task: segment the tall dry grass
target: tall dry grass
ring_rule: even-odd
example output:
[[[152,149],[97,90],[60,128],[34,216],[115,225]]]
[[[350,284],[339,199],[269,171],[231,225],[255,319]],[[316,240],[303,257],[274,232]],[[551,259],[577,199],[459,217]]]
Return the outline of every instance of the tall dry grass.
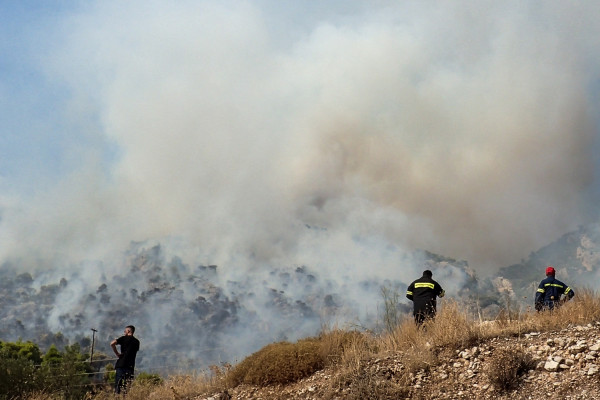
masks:
[[[297,381],[322,368],[331,368],[330,390],[323,398],[335,398],[344,389],[344,398],[352,399],[369,398],[395,398],[408,394],[409,376],[411,372],[428,369],[436,365],[442,352],[467,348],[492,337],[519,336],[529,332],[540,332],[561,329],[575,324],[580,325],[600,321],[600,298],[596,292],[590,289],[579,289],[575,298],[553,311],[537,312],[528,307],[521,309],[509,305],[492,320],[483,321],[465,311],[472,308],[454,301],[445,301],[435,319],[418,328],[410,316],[401,318],[395,327],[389,327],[380,335],[339,329],[325,330],[317,337],[304,339],[295,343],[274,343],[249,356],[237,365],[213,367],[211,373],[200,375],[181,375],[170,377],[159,385],[134,384],[127,396],[129,400],[172,399],[178,400],[222,393],[242,383],[257,385],[284,384]],[[372,378],[365,369],[373,358],[391,354],[403,364],[404,376],[395,382],[384,382]],[[497,374],[497,381],[509,387],[515,379],[512,370],[505,374]],[[498,363],[510,356],[516,366],[529,364],[519,354],[511,354],[500,357]],[[87,397],[94,400],[108,400],[116,397],[109,390]],[[50,394],[39,394],[27,400],[53,400],[61,398]]]

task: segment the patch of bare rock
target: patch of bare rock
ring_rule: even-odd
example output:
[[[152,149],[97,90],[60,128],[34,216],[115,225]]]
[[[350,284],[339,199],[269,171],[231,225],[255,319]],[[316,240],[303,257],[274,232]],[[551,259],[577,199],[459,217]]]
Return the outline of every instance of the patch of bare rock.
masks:
[[[492,338],[476,345],[453,351],[440,349],[437,353],[435,362],[431,365],[409,373],[402,353],[388,354],[365,361],[360,373],[343,377],[339,376],[339,371],[326,369],[294,384],[262,388],[242,385],[227,392],[201,398],[207,400],[234,399],[240,400],[247,399],[304,399],[308,400],[369,398],[376,399],[522,399],[538,400],[551,398],[560,399],[600,399],[600,321],[593,324],[571,326],[555,332],[530,332],[519,336],[504,338]],[[493,383],[491,368],[499,368],[493,361],[496,354],[506,350],[520,350],[532,359],[531,368],[516,378],[514,388],[505,391]]]

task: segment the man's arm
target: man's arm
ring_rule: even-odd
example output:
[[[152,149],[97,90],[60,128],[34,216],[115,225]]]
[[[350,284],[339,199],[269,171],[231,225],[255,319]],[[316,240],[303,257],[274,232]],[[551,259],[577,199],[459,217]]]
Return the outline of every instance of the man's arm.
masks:
[[[574,297],[574,291],[569,287],[565,285],[564,286],[566,287],[563,293],[565,296],[566,301],[567,301]]]
[[[410,300],[412,301],[413,300],[414,282],[410,284],[407,290],[406,297]]]
[[[444,297],[445,293],[444,289],[436,281],[436,293],[439,298],[440,298]]]
[[[114,352],[117,357],[120,358],[121,356],[121,355],[118,351],[116,347],[117,343],[117,339],[114,339],[110,344],[110,345]]]
[[[537,290],[536,292],[534,304],[535,304],[535,308],[538,312],[539,311],[541,310],[543,306],[543,302],[545,293],[545,289],[542,282],[539,285]]]

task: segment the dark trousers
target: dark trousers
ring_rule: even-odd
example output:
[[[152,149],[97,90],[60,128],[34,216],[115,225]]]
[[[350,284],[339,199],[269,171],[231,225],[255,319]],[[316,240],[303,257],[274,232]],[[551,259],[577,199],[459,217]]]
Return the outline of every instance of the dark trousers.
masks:
[[[133,379],[134,373],[133,369],[125,368],[116,368],[115,383],[115,393],[119,394],[127,392],[128,387]]]
[[[420,304],[415,307],[413,313],[416,325],[422,325],[427,319],[431,319],[435,317],[436,311],[434,307],[429,304],[422,305]]]

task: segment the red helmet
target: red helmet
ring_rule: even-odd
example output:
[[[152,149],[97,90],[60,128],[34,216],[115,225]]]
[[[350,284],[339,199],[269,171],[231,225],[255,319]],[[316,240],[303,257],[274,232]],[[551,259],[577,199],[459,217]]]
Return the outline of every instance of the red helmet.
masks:
[[[555,274],[555,270],[552,266],[548,266],[546,269],[546,276],[550,276],[550,275],[554,276]]]

